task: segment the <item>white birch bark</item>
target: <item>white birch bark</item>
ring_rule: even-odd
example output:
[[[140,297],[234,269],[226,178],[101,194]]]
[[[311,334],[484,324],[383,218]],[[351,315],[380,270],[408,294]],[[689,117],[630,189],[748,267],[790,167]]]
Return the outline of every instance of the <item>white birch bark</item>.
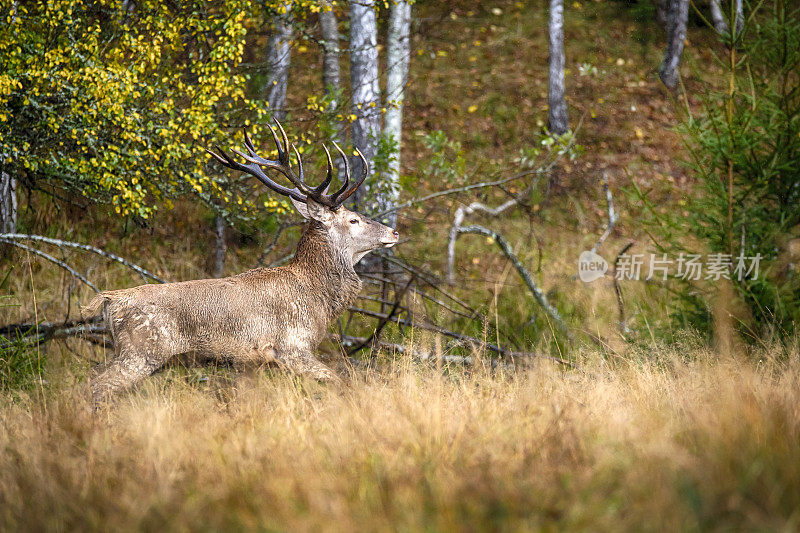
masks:
[[[386,109],[384,131],[385,136],[396,143],[396,149],[388,164],[388,170],[384,178],[384,188],[382,196],[378,198],[378,211],[382,212],[391,208],[397,203],[400,188],[399,177],[401,159],[403,107],[410,55],[410,21],[411,7],[407,0],[395,0],[391,8],[387,44],[387,62]],[[383,222],[396,228],[396,211],[392,211]]]
[[[720,5],[719,0],[710,0],[710,11],[713,25],[716,31],[721,35],[726,33],[729,31],[727,23],[726,18],[723,13]]]
[[[564,15],[563,0],[550,0],[549,33],[549,95],[548,99],[549,107],[549,126],[551,133],[560,134],[566,133],[569,129],[569,121],[565,98],[565,91],[564,68],[565,64],[563,27],[564,21]]]
[[[328,2],[326,2],[322,12],[320,12],[321,44],[323,51],[322,78],[324,90],[326,94],[334,93],[340,88],[339,37],[338,22],[334,11]]]
[[[286,115],[285,103],[288,83],[288,74],[290,65],[292,33],[291,3],[285,3],[286,14],[276,17],[274,24],[274,30],[269,37],[267,48],[266,62],[269,74],[266,89],[266,96],[272,115],[279,120],[283,120]]]
[[[18,212],[17,193],[16,195],[17,185],[16,179],[10,174],[4,171],[0,171],[0,233],[15,233],[17,229]]]
[[[743,30],[744,18],[743,8],[743,4],[742,0],[734,0],[735,8],[735,25],[737,36]]]
[[[339,110],[340,104],[338,100],[341,86],[339,35],[338,21],[336,15],[329,2],[323,2],[329,10],[320,12],[321,46],[323,51],[322,66],[322,78],[324,94],[332,98],[330,108],[334,115]],[[340,121],[336,121],[334,125],[335,131],[332,139],[342,146],[346,145],[346,133],[344,124]],[[341,158],[337,157],[333,160],[339,177],[344,176],[344,163]]]
[[[669,13],[668,28],[668,40],[664,58],[659,70],[659,76],[666,87],[673,91],[677,88],[679,80],[679,65],[685,41],[688,16],[689,0],[671,0]]]
[[[357,118],[352,124],[352,144],[361,151],[371,166],[377,152],[378,141],[381,133],[380,88],[379,84],[377,38],[377,19],[374,0],[351,0],[350,5],[351,38],[350,61],[351,88],[353,103],[353,113]],[[360,187],[353,196],[355,205],[361,205],[364,197],[376,189],[373,179],[368,178],[365,186]],[[358,157],[352,157],[351,166],[354,176],[361,176],[362,164]]]

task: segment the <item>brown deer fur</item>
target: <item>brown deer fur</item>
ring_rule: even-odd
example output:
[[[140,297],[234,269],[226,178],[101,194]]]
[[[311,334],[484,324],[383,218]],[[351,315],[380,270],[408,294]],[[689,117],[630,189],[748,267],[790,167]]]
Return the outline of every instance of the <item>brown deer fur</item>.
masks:
[[[325,336],[328,324],[353,302],[362,287],[353,266],[370,250],[394,245],[399,237],[394,230],[342,207],[332,209],[307,198],[306,204],[294,201],[295,205],[309,221],[299,242],[295,257],[288,265],[276,268],[258,268],[232,277],[143,286],[101,293],[85,308],[84,315],[90,316],[101,311],[114,340],[115,358],[97,371],[91,385],[94,403],[101,402],[115,392],[128,387],[157,370],[175,355],[192,352],[202,357],[235,362],[277,363],[295,372],[305,374],[321,380],[339,380],[329,368],[314,357],[313,352]]]

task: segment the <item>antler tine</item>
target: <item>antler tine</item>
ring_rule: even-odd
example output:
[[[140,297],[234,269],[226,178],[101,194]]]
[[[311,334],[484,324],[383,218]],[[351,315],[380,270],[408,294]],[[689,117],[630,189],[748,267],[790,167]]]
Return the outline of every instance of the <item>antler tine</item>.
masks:
[[[274,129],[271,124],[267,124],[267,125],[271,132],[278,152],[278,160],[283,161],[285,152],[282,148],[280,141]]]
[[[333,141],[333,145],[339,153],[344,163],[345,171],[345,180],[342,185],[331,197],[331,198],[334,203],[338,203],[338,197],[349,187],[350,183],[350,172],[349,163],[346,155],[335,141]]]
[[[305,203],[309,198],[332,209],[338,209],[347,198],[351,196],[367,177],[369,167],[366,159],[358,149],[355,149],[363,164],[363,175],[356,183],[351,182],[349,161],[345,153],[335,141],[333,143],[344,163],[344,178],[341,187],[332,195],[325,194],[333,179],[333,164],[330,152],[324,144],[323,145],[327,160],[327,171],[325,179],[316,187],[306,186],[302,159],[296,145],[292,143],[291,146],[298,160],[298,171],[296,175],[291,165],[288,136],[279,121],[275,119],[275,124],[281,133],[280,138],[272,125],[268,124],[278,151],[278,160],[269,160],[258,155],[254,144],[247,131],[244,131],[246,154],[234,148],[232,152],[244,159],[248,164],[239,163],[217,145],[218,153],[205,149],[219,163],[229,168],[247,173],[253,176],[275,192]],[[274,182],[261,168],[274,170],[284,175],[296,188],[291,189]]]
[[[251,139],[246,129],[247,128],[243,128],[243,132],[245,140],[245,146],[250,154],[254,156],[257,155],[255,151],[255,148]]]
[[[288,159],[289,141],[286,133],[279,121],[275,117],[274,120],[280,131],[282,136],[283,142],[283,151],[287,156],[287,161]]]
[[[270,179],[260,168],[260,163],[252,158],[234,149],[233,151],[247,160],[251,163],[246,165],[239,163],[229,156],[229,155],[217,145],[215,146],[222,156],[206,148],[206,151],[216,159],[221,164],[229,168],[247,173],[255,177],[270,189],[282,195],[291,197],[299,201],[305,202],[305,196],[297,189],[290,189],[279,184]]]
[[[292,148],[294,151],[296,155],[298,163],[298,177],[300,181],[301,182],[305,183],[304,180],[304,173],[302,160],[298,151],[294,143],[292,143]]]
[[[324,194],[326,191],[332,180],[333,172],[333,166],[331,157],[330,153],[324,143],[321,144],[326,154],[327,160],[327,170],[326,177],[314,190],[314,194]]]
[[[356,151],[362,162],[362,166],[363,170],[361,178],[351,187],[340,195],[338,193],[334,200],[337,205],[340,205],[348,198],[362,185],[369,173],[369,165],[366,159],[357,147]],[[348,172],[348,183],[349,181],[349,170]]]

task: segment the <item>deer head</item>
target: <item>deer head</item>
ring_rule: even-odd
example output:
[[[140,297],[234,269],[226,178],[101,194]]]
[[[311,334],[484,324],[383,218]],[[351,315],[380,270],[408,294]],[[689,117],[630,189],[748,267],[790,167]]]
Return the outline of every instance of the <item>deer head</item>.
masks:
[[[290,199],[297,210],[306,219],[321,226],[326,231],[332,246],[343,256],[351,261],[350,266],[354,265],[365,255],[375,249],[392,246],[398,242],[399,234],[393,229],[347,209],[342,205],[366,179],[369,170],[367,161],[357,148],[356,152],[362,161],[363,174],[359,179],[352,184],[347,157],[337,144],[333,143],[344,163],[345,175],[341,187],[332,194],[328,194],[333,175],[333,166],[329,150],[323,145],[327,158],[327,171],[325,179],[314,188],[305,183],[302,160],[294,144],[291,145],[298,162],[297,174],[291,166],[289,150],[290,143],[282,126],[276,118],[275,122],[281,134],[282,142],[273,127],[269,124],[278,152],[278,160],[270,160],[258,156],[249,135],[244,131],[247,154],[235,149],[231,150],[247,161],[246,165],[238,162],[217,146],[220,154],[207,150],[221,165],[247,173],[255,177],[270,189]],[[268,176],[263,169],[272,169],[286,177],[295,187],[289,188],[277,183]]]

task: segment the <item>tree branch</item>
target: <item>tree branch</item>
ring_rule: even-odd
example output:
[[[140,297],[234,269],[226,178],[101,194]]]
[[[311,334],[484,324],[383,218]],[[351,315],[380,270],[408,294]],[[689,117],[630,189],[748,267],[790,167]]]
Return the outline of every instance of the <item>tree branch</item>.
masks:
[[[570,340],[574,339],[557,309],[550,304],[546,297],[512,249],[504,237],[494,231],[479,225],[473,225],[460,228],[458,233],[466,233],[477,234],[489,237],[493,239],[500,249],[508,258],[512,263],[538,303],[549,317],[553,320],[560,331]]]
[[[608,182],[607,173],[604,171],[602,175],[603,185],[606,195],[608,210],[609,222],[606,229],[597,242],[590,251],[597,253],[597,251],[611,233],[619,216],[615,212],[612,195]]]
[[[0,238],[6,242],[20,240],[29,240],[43,242],[61,247],[68,247],[82,250],[94,253],[122,264],[144,276],[160,283],[167,283],[163,279],[149,272],[143,268],[121,257],[111,253],[89,245],[56,239],[38,235],[9,233],[0,233]]]
[[[10,235],[8,234],[0,234],[0,242],[4,242],[22,249],[39,256],[55,264],[70,273],[75,278],[79,280],[88,286],[97,293],[100,293],[99,289],[86,278],[71,267],[65,263],[46,253],[32,247],[16,242],[11,239],[1,238],[5,235]]]

